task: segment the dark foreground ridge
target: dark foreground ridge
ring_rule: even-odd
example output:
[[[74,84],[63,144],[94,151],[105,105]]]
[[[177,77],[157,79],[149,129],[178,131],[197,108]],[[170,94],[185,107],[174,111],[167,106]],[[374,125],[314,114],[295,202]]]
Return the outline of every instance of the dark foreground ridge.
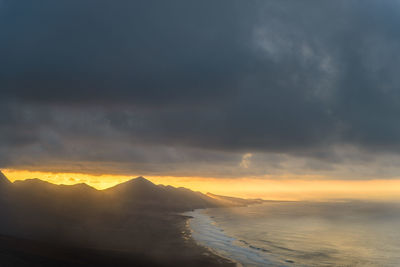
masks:
[[[220,207],[230,205],[246,205],[259,202],[259,200],[247,200],[204,194],[187,189],[154,184],[142,177],[139,177],[105,190],[98,190],[85,184],[68,185],[56,185],[37,179],[32,179],[11,183],[0,171],[0,266],[230,266],[234,264],[213,254],[194,243],[186,226],[187,217],[178,213],[199,208]]]

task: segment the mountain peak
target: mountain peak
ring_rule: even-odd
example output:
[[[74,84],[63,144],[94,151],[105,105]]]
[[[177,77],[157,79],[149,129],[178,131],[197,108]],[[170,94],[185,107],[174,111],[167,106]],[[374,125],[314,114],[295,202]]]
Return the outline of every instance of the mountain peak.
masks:
[[[107,191],[108,191],[119,190],[117,191],[123,190],[123,191],[135,189],[136,190],[141,190],[145,188],[157,188],[157,185],[153,184],[152,182],[141,176],[134,178],[123,183],[121,183],[117,185],[106,190]]]
[[[149,184],[154,185],[153,183],[142,176],[139,176],[139,177],[131,179],[131,180],[127,182],[129,183],[136,183],[134,184],[138,183]]]

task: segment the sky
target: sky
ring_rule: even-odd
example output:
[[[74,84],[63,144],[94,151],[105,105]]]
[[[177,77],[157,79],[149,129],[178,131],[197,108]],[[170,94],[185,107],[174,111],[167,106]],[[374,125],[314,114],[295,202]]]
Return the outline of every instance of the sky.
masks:
[[[0,168],[20,177],[15,171],[50,173],[70,173],[91,176],[126,177],[141,175],[150,177],[205,178],[217,181],[261,180],[282,181],[388,181],[400,179],[400,75],[400,55],[398,51],[400,43],[400,2],[396,0],[378,1],[373,0],[299,1],[277,0],[233,0],[205,1],[183,0],[157,1],[59,0],[27,1],[0,0]]]

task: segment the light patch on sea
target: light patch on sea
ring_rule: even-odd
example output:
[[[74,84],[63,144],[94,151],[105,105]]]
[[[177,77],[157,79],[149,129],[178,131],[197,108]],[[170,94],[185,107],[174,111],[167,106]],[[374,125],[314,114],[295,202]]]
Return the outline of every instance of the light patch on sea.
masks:
[[[189,222],[193,238],[200,244],[209,248],[216,253],[224,257],[234,260],[244,266],[301,266],[342,267],[346,266],[385,267],[400,267],[400,203],[392,203],[356,201],[333,201],[331,202],[266,202],[265,204],[246,207],[224,208],[217,208],[191,211],[184,214],[193,217]]]

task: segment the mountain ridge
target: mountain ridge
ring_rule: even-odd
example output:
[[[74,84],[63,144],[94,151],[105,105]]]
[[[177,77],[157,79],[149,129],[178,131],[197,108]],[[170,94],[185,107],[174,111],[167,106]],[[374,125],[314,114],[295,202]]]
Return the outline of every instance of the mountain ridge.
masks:
[[[196,192],[184,187],[175,187],[168,185],[157,185],[142,176],[137,177],[103,190],[99,190],[84,183],[69,185],[58,185],[36,178],[10,182],[5,175],[0,172],[0,183],[9,185],[14,193],[14,198],[21,202],[31,202],[23,199],[30,198],[32,203],[38,203],[42,206],[50,205],[43,200],[48,199],[49,203],[56,204],[73,209],[73,203],[80,203],[89,206],[97,206],[96,202],[102,203],[103,205],[115,208],[121,208],[126,210],[133,209],[146,209],[164,211],[176,211],[181,212],[201,208],[229,206],[241,206],[255,203],[254,200],[250,201],[243,199],[219,196],[210,193],[204,194],[200,192]],[[41,202],[37,199],[44,201]]]

